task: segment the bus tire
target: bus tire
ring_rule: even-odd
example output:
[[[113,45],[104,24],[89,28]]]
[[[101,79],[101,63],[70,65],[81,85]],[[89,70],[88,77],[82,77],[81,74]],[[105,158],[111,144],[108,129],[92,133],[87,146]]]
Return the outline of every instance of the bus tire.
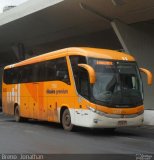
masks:
[[[114,133],[116,129],[117,128],[105,128],[105,132],[110,133]]]
[[[65,109],[62,115],[62,125],[64,129],[64,130],[68,131],[72,131],[74,127],[74,126],[71,122],[71,117],[70,113],[68,109]]]
[[[22,117],[20,116],[19,107],[17,106],[16,105],[14,113],[15,121],[17,122],[21,122],[22,121]]]

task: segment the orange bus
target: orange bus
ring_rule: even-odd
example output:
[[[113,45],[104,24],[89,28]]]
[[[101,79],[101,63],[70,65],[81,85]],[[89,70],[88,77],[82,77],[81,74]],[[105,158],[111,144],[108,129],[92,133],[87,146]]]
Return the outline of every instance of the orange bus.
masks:
[[[144,118],[143,113],[144,113],[143,98],[143,88],[140,71],[144,72],[147,76],[148,85],[152,85],[152,73],[146,69],[141,68],[139,69],[135,60],[131,55],[111,50],[91,48],[67,48],[56,51],[25,60],[21,62],[7,66],[4,69],[2,92],[2,98],[3,112],[6,114],[13,115],[17,122],[28,119],[33,119],[61,123],[65,130],[72,130],[74,126],[80,126],[92,128],[114,128],[126,126],[142,126]]]

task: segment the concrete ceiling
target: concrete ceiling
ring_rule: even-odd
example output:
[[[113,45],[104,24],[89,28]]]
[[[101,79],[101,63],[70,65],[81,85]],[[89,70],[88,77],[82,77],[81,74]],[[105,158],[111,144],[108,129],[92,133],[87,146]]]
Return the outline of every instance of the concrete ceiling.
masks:
[[[1,61],[6,61],[11,56],[10,54],[12,51],[12,47],[20,43],[24,44],[28,48],[32,48],[33,46],[45,43],[51,43],[56,41],[74,36],[78,36],[100,31],[107,29],[111,27],[110,22],[114,19],[118,19],[122,21],[127,24],[130,24],[143,21],[154,19],[154,0],[90,0],[30,0],[22,5],[4,13],[0,15],[0,57]]]

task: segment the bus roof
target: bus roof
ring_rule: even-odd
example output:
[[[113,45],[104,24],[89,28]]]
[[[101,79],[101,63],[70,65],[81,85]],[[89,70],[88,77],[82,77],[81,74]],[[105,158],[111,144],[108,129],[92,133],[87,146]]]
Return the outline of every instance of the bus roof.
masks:
[[[47,60],[63,57],[69,55],[81,55],[89,57],[99,58],[111,60],[120,60],[135,61],[134,57],[128,54],[121,52],[120,52],[113,50],[103,49],[95,48],[73,47],[71,48],[67,48],[51,52],[44,54],[22,61],[21,62],[6,66],[5,69],[12,68],[20,66],[22,66],[35,63],[40,62]]]

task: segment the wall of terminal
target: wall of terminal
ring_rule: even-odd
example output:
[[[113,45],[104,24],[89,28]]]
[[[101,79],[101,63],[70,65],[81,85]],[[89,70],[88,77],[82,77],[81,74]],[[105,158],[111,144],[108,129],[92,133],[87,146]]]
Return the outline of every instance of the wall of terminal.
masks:
[[[106,29],[108,30],[93,33],[79,36],[75,37],[68,38],[66,39],[62,39],[58,41],[39,45],[37,46],[35,46],[28,51],[27,52],[29,57],[30,57],[44,53],[45,53],[56,50],[69,47],[86,47],[103,48],[117,50],[123,49],[122,48],[122,46],[119,41],[116,35],[112,29]]]

